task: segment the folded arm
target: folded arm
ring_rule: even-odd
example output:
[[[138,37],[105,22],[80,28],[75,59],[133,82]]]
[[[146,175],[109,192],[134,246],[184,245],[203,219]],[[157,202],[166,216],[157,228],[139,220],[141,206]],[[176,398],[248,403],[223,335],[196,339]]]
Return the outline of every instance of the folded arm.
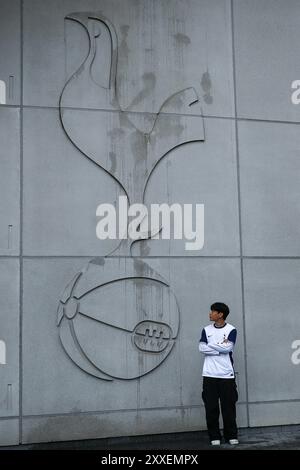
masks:
[[[210,347],[207,343],[208,343],[206,334],[205,329],[203,329],[201,335],[199,342],[199,351],[204,354],[207,355],[219,355],[219,352],[211,348]]]
[[[218,344],[210,343],[209,342],[209,347],[213,350],[220,353],[228,353],[232,351],[235,343],[228,341],[225,343]]]
[[[233,329],[229,334],[227,339],[226,339],[221,343],[209,343],[209,347],[216,351],[217,351],[222,354],[230,353],[233,349],[236,341],[237,333],[236,329]]]
[[[221,343],[214,343],[210,342],[208,343],[205,329],[203,329],[201,335],[199,342],[199,351],[204,354],[209,355],[213,355],[226,354],[230,353],[233,349],[236,341],[237,333],[236,329],[234,329],[229,333],[228,338]]]
[[[199,342],[199,351],[204,354],[207,355],[219,355],[219,352],[207,345],[207,343],[203,342]]]

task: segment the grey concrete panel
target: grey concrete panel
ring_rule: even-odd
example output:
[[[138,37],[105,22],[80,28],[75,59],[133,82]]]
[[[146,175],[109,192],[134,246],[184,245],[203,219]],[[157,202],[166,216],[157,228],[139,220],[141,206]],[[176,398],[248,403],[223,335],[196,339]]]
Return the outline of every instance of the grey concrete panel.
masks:
[[[0,422],[0,446],[4,446],[17,445],[19,444],[19,419],[1,419]]]
[[[252,427],[280,425],[291,424],[299,424],[300,420],[300,411],[299,402],[286,402],[282,402],[272,403],[267,403],[249,404],[249,410],[250,426]]]
[[[108,85],[110,79],[115,72],[117,98],[123,110],[158,112],[163,102],[179,90],[188,87],[195,87],[205,114],[229,116],[233,114],[233,94],[230,2],[222,0],[215,1],[212,9],[209,0],[166,1],[158,2],[145,0],[138,2],[112,0],[54,0],[49,5],[36,0],[28,0],[24,6],[24,99],[26,104],[35,105],[57,106],[61,92],[73,73],[77,71],[77,78],[69,83],[65,104],[84,108],[89,101],[92,107],[99,106],[110,109],[115,107],[116,100],[108,97],[106,92],[99,89]],[[91,13],[94,19],[88,19]],[[103,101],[99,97],[102,93]]]
[[[23,419],[23,434],[22,443],[28,443],[58,441],[67,440],[92,439],[110,437],[177,432],[178,430],[187,431],[192,431],[205,429],[204,407],[178,409],[174,408],[164,409],[134,410],[127,411],[96,414],[83,414],[66,416],[32,417]]]
[[[238,428],[241,428],[248,427],[247,407],[246,404],[237,403],[236,410],[237,415],[236,420],[237,418],[237,424]]]
[[[300,139],[299,128],[296,124],[292,125],[271,123],[245,122],[239,122],[240,163],[243,251],[244,255],[253,256],[300,256],[299,238],[300,234],[299,220],[300,216],[300,203],[299,174],[300,168],[299,151]]]
[[[94,345],[103,344],[108,340],[112,345],[117,343],[117,349],[113,355],[114,346],[110,345],[106,373],[114,370],[112,356],[118,357],[126,374],[130,374],[130,367],[134,366],[134,349],[127,346],[123,361],[117,350],[121,350],[122,338],[116,341],[111,337],[110,327],[102,328],[106,324],[118,324],[124,315],[128,322],[136,309],[146,312],[149,319],[155,318],[156,314],[151,312],[153,301],[156,310],[161,301],[155,299],[155,293],[151,287],[151,299],[147,279],[159,279],[158,273],[168,282],[176,297],[180,314],[180,328],[174,349],[165,361],[159,365],[159,370],[154,376],[159,378],[154,381],[152,374],[146,375],[138,386],[137,396],[139,407],[152,406],[163,405],[168,406],[172,403],[178,405],[187,405],[201,402],[201,381],[202,359],[198,352],[198,343],[202,326],[208,322],[206,310],[201,324],[197,306],[194,315],[191,315],[191,305],[200,306],[203,298],[207,296],[207,310],[215,297],[230,299],[233,321],[237,323],[239,338],[236,355],[237,361],[237,379],[241,401],[245,400],[245,378],[243,356],[243,332],[241,312],[241,294],[240,265],[238,260],[222,260],[222,276],[219,272],[220,261],[203,260],[199,266],[199,260],[159,260],[147,259],[146,264],[139,260],[118,260],[99,258],[89,264],[89,268],[84,271],[71,295],[78,299],[80,315],[75,316],[78,322],[88,315],[89,327],[95,329],[85,338],[79,330],[84,326],[79,323],[74,325],[78,341],[94,364],[104,364],[106,353],[97,346],[96,351],[99,357],[95,356]],[[143,277],[144,286],[140,293],[142,303],[136,304],[136,293],[132,298],[130,286],[122,285],[127,297],[121,302],[125,314],[117,313],[123,294],[119,291],[122,283],[107,283],[113,279],[128,278],[134,274]],[[164,317],[171,307],[172,314],[167,322],[175,335],[174,315],[177,309],[172,303],[172,296],[166,295],[168,305],[162,306]],[[190,360],[192,352],[189,347],[194,343],[195,367],[192,370]],[[143,370],[142,354],[139,358],[141,374]],[[102,323],[89,322],[92,318],[100,320],[100,313]],[[188,288],[183,281],[183,277],[189,279]],[[201,275],[201,286],[197,283]],[[167,386],[169,390],[168,394],[164,393]],[[151,366],[150,357],[146,362]],[[101,341],[99,334],[104,335]],[[216,292],[216,284],[220,290]],[[148,296],[144,289],[149,290]],[[186,274],[181,275],[186,268]],[[214,285],[214,291],[209,287]],[[94,338],[89,343],[88,338]],[[97,312],[101,304],[101,311]],[[147,267],[153,267],[153,271]],[[145,319],[141,315],[140,320]]]
[[[96,208],[101,203],[114,203],[121,193],[119,185],[103,170],[84,157],[69,141],[65,135],[60,125],[58,111],[54,110],[26,109],[24,113],[24,254],[29,255],[49,254],[54,255],[67,255],[74,254],[78,255],[107,254],[117,247],[119,240],[99,240],[96,236]]]
[[[5,103],[1,99],[0,104],[16,105],[20,103],[20,72],[21,68],[20,53],[21,44],[20,25],[20,0],[4,0],[1,2],[0,17],[0,81],[5,82]]]
[[[106,255],[116,249],[120,243],[119,239],[100,241],[96,236],[96,210],[99,203],[109,203],[118,205],[118,196],[127,194],[130,202],[143,202],[144,194],[147,186],[156,175],[161,161],[166,153],[179,146],[184,147],[195,141],[202,142],[205,137],[203,121],[202,117],[161,115],[155,122],[153,129],[149,134],[149,139],[137,128],[129,115],[101,111],[65,110],[62,115],[63,124],[68,130],[68,137],[60,124],[57,111],[25,109],[24,117],[24,254],[81,255]],[[128,255],[131,242],[125,242],[121,250]],[[186,92],[185,99],[190,103],[192,92]],[[230,174],[235,169],[230,167]],[[49,229],[52,235],[49,240]]]
[[[204,244],[201,250],[190,251],[186,249],[187,238],[180,240],[174,239],[173,225],[171,229],[171,240],[148,240],[135,243],[132,247],[132,254],[143,256],[151,255],[156,256],[164,255],[197,256],[207,255],[216,256],[230,256],[239,255],[240,250],[239,243],[237,177],[234,125],[233,121],[209,118],[204,121],[205,133],[205,142],[188,143],[169,153],[154,170],[145,193],[145,202],[150,210],[150,204],[174,203],[187,204],[193,204],[193,230],[195,230],[195,204],[204,204]],[[201,229],[202,224],[198,224]]]
[[[145,267],[141,261],[108,259],[102,264],[102,257],[85,266],[83,261],[59,260],[25,260],[24,305],[24,366],[31,372],[24,376],[24,399],[23,408],[25,414],[54,413],[61,412],[136,408],[139,401],[139,382],[130,380],[111,382],[115,367],[115,355],[124,361],[127,353],[128,373],[137,353],[132,348],[128,337],[128,352],[118,344],[110,331],[106,332],[112,343],[102,345],[104,365],[109,361],[107,351],[110,351],[110,362],[105,370],[106,380],[96,380],[90,370],[86,369],[68,349],[68,357],[59,341],[59,330],[56,324],[56,312],[60,298],[65,299],[62,288],[78,270],[80,264],[85,267],[71,298],[78,298],[82,308],[96,308],[95,301],[101,302],[108,323],[109,319],[104,307],[118,318],[111,318],[110,323],[122,320],[123,312],[114,311],[115,302],[112,291],[111,305],[105,303],[105,295],[100,295],[105,277],[118,287],[113,281],[120,276],[130,278],[133,271],[138,279],[146,278],[143,291],[140,286],[131,293],[127,289],[126,294],[128,306],[140,305],[139,316],[148,318],[148,323],[152,324],[156,317],[162,316],[160,323],[167,322],[171,325],[173,336],[178,328],[178,320],[173,321],[176,306],[172,305],[172,296],[164,292],[159,293],[160,302],[156,302],[157,279],[162,279],[152,269]],[[152,372],[152,381],[161,375],[159,364],[153,364],[153,360],[170,361],[166,354],[172,345],[170,340],[162,354],[155,350],[151,340],[137,348],[140,365],[139,376],[156,366],[156,370]],[[90,350],[89,344],[84,337],[84,326],[76,324],[74,330],[78,337],[79,353],[99,368],[99,358],[95,360],[94,350]],[[179,387],[177,382],[177,389],[170,388],[168,406],[179,405]],[[162,399],[151,383],[156,406],[160,406]],[[94,349],[96,344],[101,344],[101,329],[93,327],[98,336],[94,342]],[[45,278],[51,284],[50,291],[45,290]],[[150,311],[151,303],[149,299],[153,297],[152,307],[158,310]],[[32,397],[38,388],[39,392],[34,401]],[[153,285],[150,290],[148,285],[151,279]],[[49,363],[49,353],[51,358],[49,368],[44,365]],[[159,306],[162,301],[163,312]],[[126,274],[121,275],[125,267]],[[71,309],[65,311],[65,317]],[[133,314],[128,310],[128,317]],[[36,299],[32,306],[32,298]],[[92,326],[96,323],[91,319]],[[38,348],[40,353],[36,354]]]
[[[116,387],[112,388],[111,383],[89,375],[78,367],[66,354],[61,343],[57,326],[57,310],[61,296],[70,279],[87,264],[83,258],[75,260],[67,259],[25,259],[24,266],[24,342],[23,353],[24,367],[23,388],[23,408],[24,414],[64,413],[68,412],[95,411],[106,409],[119,409],[134,408],[136,401],[136,384],[132,381],[119,383]]]
[[[234,0],[234,12],[237,86],[237,108],[239,116],[254,118],[300,121],[300,106],[292,104],[291,97],[293,91],[291,87],[293,81],[300,79],[298,60],[299,53],[298,46],[300,34],[300,3],[296,0],[289,0],[289,2],[282,0]]]
[[[17,255],[19,252],[19,235],[20,225],[19,223],[20,199],[20,138],[19,109],[7,108],[2,107],[0,110],[0,141],[6,145],[0,145],[0,255]]]
[[[0,370],[0,417],[15,416],[19,414],[19,262],[15,259],[2,258],[0,261],[0,276],[1,280],[0,287],[0,318],[1,328],[0,335],[1,347]]]
[[[140,260],[127,258],[122,260],[99,258],[95,258],[82,273],[70,295],[79,303],[78,313],[74,318],[74,333],[81,350],[90,361],[106,374],[101,377],[98,372],[97,377],[111,380],[116,377],[125,379],[143,377],[144,386],[138,381],[137,386],[137,407],[180,405],[180,362],[177,346],[180,323],[180,306],[172,288],[168,283],[167,278],[163,277],[147,263]],[[78,366],[90,374],[96,375],[74,356],[74,351],[69,348],[66,352]],[[60,325],[60,333],[66,322],[59,313]],[[84,336],[87,326],[90,331],[88,337]],[[61,336],[65,348],[66,338]],[[137,324],[134,329],[129,323]],[[146,381],[147,374],[153,372]],[[65,318],[69,312],[65,310]],[[168,394],[164,393],[168,386]]]
[[[300,381],[298,360],[299,338],[299,319],[298,312],[300,297],[299,288],[300,260],[266,260],[244,260],[245,266],[244,273],[245,291],[246,328],[248,375],[249,401],[263,401],[299,399],[299,392]],[[274,415],[274,425],[276,420],[276,415]]]
[[[22,443],[29,443],[101,438],[153,434],[163,434],[165,433],[206,430],[204,406],[192,407],[162,409],[134,410],[127,411],[96,414],[85,414],[39,417],[25,417],[23,420],[23,430]],[[237,405],[237,422],[239,427],[246,427],[246,405]]]
[[[81,259],[25,259],[24,272],[24,370],[30,370],[30,374],[25,374],[23,381],[24,415],[94,411],[123,410],[152,407],[156,408],[197,405],[201,404],[200,384],[202,367],[198,344],[201,327],[208,322],[206,315],[211,302],[219,295],[232,306],[232,319],[239,331],[239,339],[235,356],[239,374],[240,400],[243,401],[245,394],[244,361],[242,356],[243,340],[240,300],[240,269],[238,260],[223,260],[221,272],[217,260],[206,260],[201,269],[198,260],[190,259],[185,262],[188,272],[195,270],[189,290],[185,285],[188,275],[182,277],[182,263],[178,260],[140,260],[108,258],[96,258],[87,264]],[[115,356],[121,357],[127,354],[128,368],[124,362],[125,369],[130,373],[135,354],[129,337],[127,346],[116,342],[107,326],[122,321],[129,321],[135,308],[142,322],[147,317],[149,324],[162,313],[167,319],[175,335],[176,324],[173,319],[175,307],[172,303],[172,296],[163,290],[159,294],[163,298],[157,302],[156,286],[149,288],[150,279],[153,284],[164,279],[176,295],[180,317],[178,334],[171,352],[153,369],[151,354],[159,359],[160,351],[155,350],[154,331],[152,340],[142,344],[143,349],[139,354],[141,375],[146,372],[149,364],[151,373],[145,375],[138,380],[127,380],[129,375],[121,380],[115,378]],[[77,349],[81,355],[100,370],[100,359],[108,364],[102,368],[107,377],[96,378],[73,354],[73,350],[64,351],[64,337],[60,344],[57,323],[57,309],[60,298],[64,304],[64,315],[58,314],[59,325],[66,320],[73,322]],[[90,332],[88,342],[85,337],[85,325],[78,324],[79,318],[85,316],[79,313],[84,306],[88,313],[92,312],[96,320],[90,319],[96,332]],[[130,280],[133,276],[137,279],[143,279],[145,286],[132,289],[123,282],[123,287],[126,291],[126,302],[121,300],[123,295],[119,290],[118,279]],[[71,298],[76,299],[81,306],[78,312],[69,305],[69,300],[63,289],[78,272],[82,272],[73,290],[68,287]],[[110,362],[104,346],[103,359],[97,352],[107,341],[102,334],[99,322],[99,313],[110,344],[105,347],[111,354]],[[104,290],[104,285],[112,287],[107,294],[111,299],[110,304]],[[202,321],[198,312],[203,307]],[[118,312],[117,303],[123,307]],[[199,277],[202,283],[199,289]]]
[[[174,351],[165,365],[169,367],[178,378],[175,380],[181,384],[179,391],[175,381],[173,386],[177,388],[181,405],[201,405],[203,355],[199,353],[198,346],[200,336],[203,327],[210,323],[208,316],[211,304],[218,300],[227,303],[230,307],[231,311],[228,322],[236,326],[238,333],[237,343],[234,354],[235,367],[237,374],[237,381],[239,392],[239,398],[241,402],[245,401],[246,395],[243,329],[241,290],[240,260],[234,259],[198,259],[192,258],[163,260],[150,258],[146,261],[153,269],[169,280],[178,300],[180,311],[180,330]],[[151,378],[150,376],[141,382],[142,397],[145,403],[154,405],[151,394],[147,394],[147,389],[150,385]],[[155,386],[162,390],[165,386],[164,376],[160,381],[156,381]],[[167,402],[169,397],[161,398]],[[166,380],[171,380],[168,375]]]

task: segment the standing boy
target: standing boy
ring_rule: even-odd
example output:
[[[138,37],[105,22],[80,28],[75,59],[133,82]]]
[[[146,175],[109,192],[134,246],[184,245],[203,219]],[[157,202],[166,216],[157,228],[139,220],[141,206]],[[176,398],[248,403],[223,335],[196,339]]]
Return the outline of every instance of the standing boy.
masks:
[[[215,322],[203,328],[199,344],[199,351],[205,355],[203,370],[203,388],[202,397],[204,402],[206,413],[206,419],[209,437],[212,445],[220,445],[221,441],[221,436],[219,426],[219,401],[220,399],[224,428],[224,440],[232,445],[238,444],[236,418],[236,404],[238,396],[235,379],[235,374],[233,363],[232,354],[236,340],[237,332],[236,328],[228,323],[226,323],[226,319],[230,311],[228,305],[218,302],[211,305],[211,311],[209,315],[210,321]]]

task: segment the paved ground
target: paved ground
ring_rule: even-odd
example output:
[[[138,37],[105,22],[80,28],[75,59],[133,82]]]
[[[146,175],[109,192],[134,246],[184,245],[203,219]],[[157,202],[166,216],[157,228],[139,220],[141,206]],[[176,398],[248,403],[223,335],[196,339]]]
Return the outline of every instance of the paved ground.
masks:
[[[91,440],[60,442],[55,443],[24,445],[7,447],[0,449],[25,450],[149,450],[153,449],[160,450],[202,450],[213,449],[208,443],[207,435],[205,431],[145,436],[125,437]],[[260,428],[254,428],[240,429],[239,434],[240,445],[234,446],[234,450],[300,450],[300,425],[294,425],[292,426],[279,426]],[[222,444],[219,449],[232,449],[233,447],[228,444]],[[217,450],[214,446],[213,450]]]

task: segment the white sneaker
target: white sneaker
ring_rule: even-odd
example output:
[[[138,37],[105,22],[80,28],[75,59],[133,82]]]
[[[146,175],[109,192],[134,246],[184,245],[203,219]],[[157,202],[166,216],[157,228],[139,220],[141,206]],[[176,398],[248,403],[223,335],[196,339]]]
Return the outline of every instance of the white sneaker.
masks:
[[[239,443],[238,439],[230,439],[229,442],[230,445],[238,445]]]
[[[211,443],[212,446],[219,446],[221,442],[219,441],[221,440],[212,440]]]

